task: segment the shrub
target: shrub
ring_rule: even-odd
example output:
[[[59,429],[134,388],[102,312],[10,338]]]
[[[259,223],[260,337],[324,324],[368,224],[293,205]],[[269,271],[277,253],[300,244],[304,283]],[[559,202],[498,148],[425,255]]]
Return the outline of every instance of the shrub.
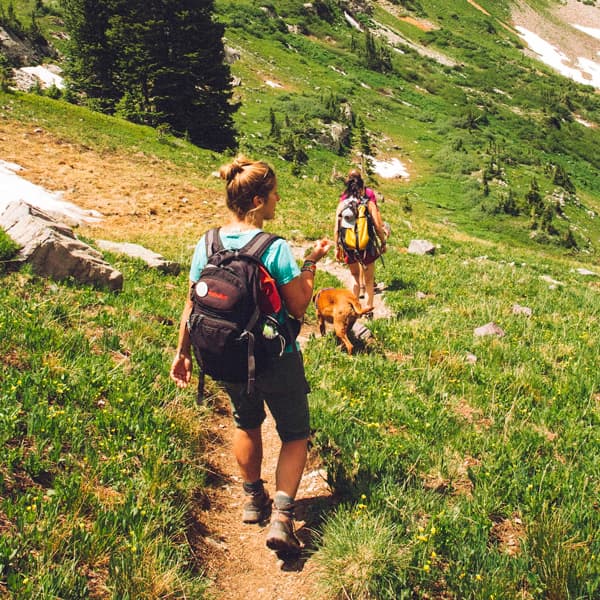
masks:
[[[12,259],[18,253],[19,247],[12,239],[4,230],[0,229],[0,273],[4,271],[4,263]]]
[[[320,574],[319,583],[331,598],[347,598],[360,599],[393,597],[393,591],[398,589],[398,580],[408,565],[410,558],[409,553],[399,545],[394,526],[386,520],[382,514],[372,514],[366,511],[363,504],[359,504],[356,509],[342,508],[327,522],[321,537],[320,549],[314,556],[314,561]]]

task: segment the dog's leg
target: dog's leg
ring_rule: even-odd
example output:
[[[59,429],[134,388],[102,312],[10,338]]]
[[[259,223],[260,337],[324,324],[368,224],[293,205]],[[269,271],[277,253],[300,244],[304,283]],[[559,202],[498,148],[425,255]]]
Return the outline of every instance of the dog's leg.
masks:
[[[322,315],[318,314],[318,319],[319,329],[321,336],[325,336],[326,334],[326,329],[325,320]]]
[[[334,323],[334,327],[336,336],[342,341],[346,348],[347,352],[351,355],[353,352],[353,346],[349,339],[347,335],[348,326],[347,322],[340,320],[336,320]]]

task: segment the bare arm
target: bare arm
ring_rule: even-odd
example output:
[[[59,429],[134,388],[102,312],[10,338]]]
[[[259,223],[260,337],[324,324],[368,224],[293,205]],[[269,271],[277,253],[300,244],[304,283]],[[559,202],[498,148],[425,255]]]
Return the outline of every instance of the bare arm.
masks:
[[[170,377],[176,383],[178,387],[185,388],[190,382],[192,371],[191,343],[187,326],[187,322],[192,309],[191,290],[193,282],[190,282],[186,302],[184,306],[180,320],[177,350],[170,371]]]
[[[281,286],[280,291],[288,311],[292,316],[298,319],[302,318],[312,298],[314,282],[314,273],[309,270],[302,270],[300,275],[285,285]],[[315,263],[327,254],[331,246],[331,241],[323,239],[314,244],[313,249],[305,260]]]
[[[380,212],[377,206],[374,202],[368,202],[367,206],[372,218],[375,227],[376,233],[381,242],[382,248],[385,248],[386,245],[387,235]]]

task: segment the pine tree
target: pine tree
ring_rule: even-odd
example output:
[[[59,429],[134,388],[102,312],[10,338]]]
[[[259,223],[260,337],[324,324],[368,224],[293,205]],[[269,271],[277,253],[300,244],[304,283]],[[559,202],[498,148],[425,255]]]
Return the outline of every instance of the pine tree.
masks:
[[[233,115],[237,107],[231,103],[232,94],[229,67],[224,63],[223,26],[212,21],[214,2],[209,0],[62,0],[68,14],[67,23],[71,39],[69,72],[75,89],[91,104],[106,112],[116,112],[133,121],[154,126],[167,123],[174,133],[187,137],[192,143],[219,151],[236,147]]]
[[[116,59],[108,42],[107,33],[109,26],[110,12],[106,0],[63,0],[65,24],[69,33],[69,39],[66,69],[70,90],[83,99],[84,103],[98,110],[109,112],[113,109],[118,98],[113,82],[113,72]]]
[[[536,178],[532,178],[530,185],[530,188],[525,196],[527,203],[531,210],[532,216],[540,216],[544,208],[543,201]]]
[[[164,121],[168,122],[176,132],[185,133],[193,143],[220,151],[236,146],[233,115],[237,107],[231,103],[231,80],[229,67],[224,63],[223,26],[213,21],[214,0],[157,0],[157,4],[163,6],[164,21],[159,30],[162,40],[155,57],[157,68],[154,74],[153,98],[156,110]]]
[[[274,139],[277,140],[280,138],[281,130],[274,111],[271,107],[269,111],[270,121],[270,129],[269,136]]]

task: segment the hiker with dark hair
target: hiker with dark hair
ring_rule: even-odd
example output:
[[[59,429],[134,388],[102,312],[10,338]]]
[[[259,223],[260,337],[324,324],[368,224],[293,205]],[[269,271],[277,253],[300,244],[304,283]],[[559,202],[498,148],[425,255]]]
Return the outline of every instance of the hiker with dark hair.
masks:
[[[340,198],[337,208],[334,229],[334,240],[336,244],[338,260],[347,264],[353,279],[352,291],[357,297],[361,297],[362,282],[364,282],[365,304],[373,307],[374,298],[375,261],[386,251],[386,242],[390,230],[382,220],[373,190],[365,186],[361,173],[355,169],[351,169],[345,181],[345,189]]]
[[[228,381],[225,374],[222,383],[229,396],[236,427],[233,439],[233,449],[243,481],[243,488],[248,500],[243,509],[242,520],[247,523],[263,522],[271,510],[271,500],[261,478],[262,448],[261,426],[266,416],[264,406],[265,402],[275,421],[281,444],[275,476],[275,490],[270,528],[266,540],[267,546],[277,551],[298,552],[300,544],[294,533],[293,516],[295,497],[306,462],[309,430],[308,384],[305,377],[302,355],[296,340],[283,335],[282,351],[270,359],[262,371],[257,371],[252,386],[246,381]],[[220,175],[226,182],[226,205],[230,212],[229,222],[214,231],[215,241],[223,253],[233,250],[243,251],[258,236],[270,236],[260,232],[264,222],[273,219],[279,199],[276,175],[268,164],[238,156],[231,164],[221,167]],[[325,239],[315,242],[302,267],[298,266],[288,243],[276,236],[271,240],[259,259],[262,266],[275,281],[281,300],[277,319],[283,323],[289,316],[301,320],[312,297],[316,264],[330,249],[330,242]],[[190,272],[190,291],[181,317],[177,350],[169,375],[179,387],[186,387],[190,382],[192,370],[192,340],[189,329],[195,305],[194,293],[206,298],[210,293],[209,285],[204,284],[201,291],[195,287],[203,283],[204,272],[213,270],[204,267],[211,261],[205,234],[196,245]]]

